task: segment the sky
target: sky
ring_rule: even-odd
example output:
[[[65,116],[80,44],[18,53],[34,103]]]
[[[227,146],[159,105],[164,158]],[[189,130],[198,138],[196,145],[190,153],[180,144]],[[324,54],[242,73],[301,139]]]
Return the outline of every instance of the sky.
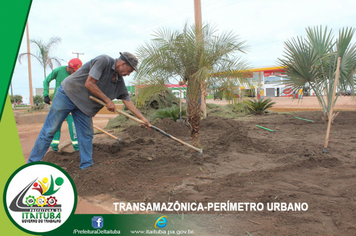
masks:
[[[60,59],[62,65],[66,65],[70,59],[77,57],[73,52],[84,53],[79,56],[83,63],[87,62],[99,55],[106,54],[114,58],[118,57],[120,52],[128,51],[134,54],[138,47],[150,41],[155,30],[164,28],[177,30],[181,30],[186,23],[190,25],[194,24],[194,0],[63,0],[59,1],[33,0],[28,20],[30,39],[42,40],[47,43],[51,37],[60,36],[61,41],[52,52],[52,56]],[[325,26],[334,31],[336,37],[339,30],[344,27],[356,27],[356,0],[212,0],[201,0],[202,16],[203,23],[208,23],[216,27],[218,34],[227,31],[231,31],[238,35],[241,41],[246,41],[247,54],[241,55],[251,68],[277,66],[277,59],[282,58],[285,41],[298,36],[306,36],[306,27]],[[12,79],[12,90],[14,95],[22,95],[25,103],[29,103],[29,79],[27,57],[20,64],[17,60]],[[43,69],[38,61],[33,57],[31,58],[33,95],[35,95],[35,88],[42,88],[44,77]],[[25,30],[19,53],[27,53],[26,32]],[[125,78],[126,85],[130,85],[133,81],[133,74]],[[32,53],[36,54],[36,47],[32,45],[30,49]],[[47,68],[47,75],[51,72],[51,68]],[[51,81],[51,88],[55,85],[55,81]],[[356,36],[352,42],[356,42]]]

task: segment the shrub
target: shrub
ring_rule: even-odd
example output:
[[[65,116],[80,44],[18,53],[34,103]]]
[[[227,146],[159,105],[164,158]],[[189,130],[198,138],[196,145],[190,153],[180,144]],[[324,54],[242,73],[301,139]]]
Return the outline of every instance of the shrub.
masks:
[[[12,95],[14,96],[10,95],[11,103],[22,103],[23,101],[23,97],[20,95]]]
[[[275,103],[269,98],[265,99],[258,99],[246,100],[245,102],[249,111],[254,114],[260,115],[264,113],[267,109],[272,107]]]
[[[180,120],[180,109],[178,106],[174,105],[172,107],[168,108],[161,109],[155,112],[152,117],[154,119],[159,118],[161,119],[166,118],[170,118],[174,121],[176,122],[179,118]],[[184,116],[186,116],[186,110],[182,108],[181,114],[182,118]]]
[[[43,100],[43,96],[39,95],[35,95],[34,97],[33,95],[33,101],[35,104],[39,103],[37,104],[42,103],[43,103],[44,99]]]
[[[175,104],[175,105],[179,104],[179,100],[174,95],[171,90],[164,86],[160,85],[153,84],[140,88],[137,96],[131,97],[132,100],[135,104],[140,110],[155,110],[162,109],[168,107],[170,107]]]

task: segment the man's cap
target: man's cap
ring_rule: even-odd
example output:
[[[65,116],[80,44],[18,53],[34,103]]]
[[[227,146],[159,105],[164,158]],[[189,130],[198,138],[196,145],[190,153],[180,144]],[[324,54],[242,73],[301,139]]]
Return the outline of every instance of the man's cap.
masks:
[[[120,59],[121,59],[127,63],[137,72],[138,72],[137,66],[138,64],[138,59],[132,54],[128,52],[125,52],[121,53],[120,51]]]
[[[82,61],[78,58],[74,58],[72,59],[68,62],[68,66],[74,69],[75,73],[82,65]]]

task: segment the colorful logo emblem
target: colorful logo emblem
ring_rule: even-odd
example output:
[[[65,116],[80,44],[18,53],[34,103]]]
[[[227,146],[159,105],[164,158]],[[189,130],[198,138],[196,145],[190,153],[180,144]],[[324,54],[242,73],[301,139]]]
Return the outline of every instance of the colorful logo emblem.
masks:
[[[62,225],[74,211],[76,207],[76,191],[73,182],[68,174],[63,170],[54,164],[43,162],[37,162],[25,165],[15,171],[8,181],[5,188],[4,199],[5,209],[10,220],[18,227],[26,232],[35,233],[42,233],[51,231]]]
[[[158,217],[155,223],[155,228],[162,228],[166,227],[167,223],[167,216],[160,216],[162,217]]]
[[[101,229],[103,226],[103,221],[104,223],[103,217],[99,216],[94,216],[92,219],[92,227],[96,229]]]

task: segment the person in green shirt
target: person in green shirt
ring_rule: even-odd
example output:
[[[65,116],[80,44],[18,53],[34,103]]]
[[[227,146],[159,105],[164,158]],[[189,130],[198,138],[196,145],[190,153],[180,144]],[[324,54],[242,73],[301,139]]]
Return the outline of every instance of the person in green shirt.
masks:
[[[76,58],[69,60],[68,66],[61,66],[53,70],[46,78],[43,83],[44,93],[43,91],[44,102],[51,105],[51,101],[49,97],[49,85],[52,80],[56,80],[54,95],[64,79],[78,70],[82,65],[81,59]],[[71,113],[66,118],[72,143],[74,150],[78,151],[78,144],[76,132],[74,123]],[[58,147],[61,134],[61,126],[54,136],[50,146],[54,151],[58,151]]]

